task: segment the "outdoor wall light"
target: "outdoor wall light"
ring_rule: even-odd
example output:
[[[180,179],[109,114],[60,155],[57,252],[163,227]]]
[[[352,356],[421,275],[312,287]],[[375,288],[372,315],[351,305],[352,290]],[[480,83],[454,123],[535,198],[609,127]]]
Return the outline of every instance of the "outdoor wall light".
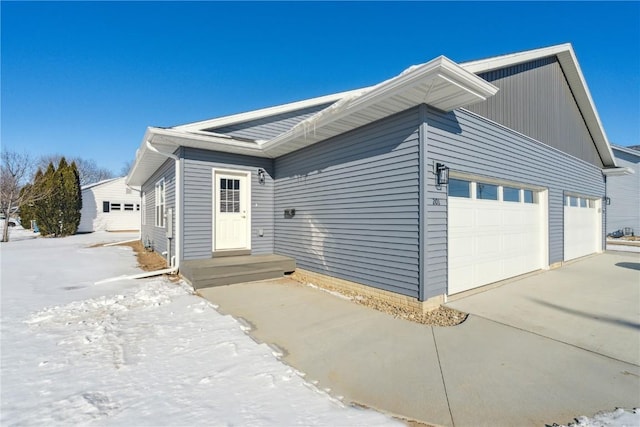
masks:
[[[449,178],[449,168],[444,165],[445,164],[440,163],[436,163],[435,171],[436,175],[437,184],[440,185],[444,184],[448,184]]]
[[[265,184],[265,176],[266,172],[264,169],[260,168],[259,168],[257,172],[258,176],[258,181],[261,185]]]
[[[604,204],[606,205],[610,205],[611,203],[611,199],[609,197],[605,196],[604,195],[603,200]]]

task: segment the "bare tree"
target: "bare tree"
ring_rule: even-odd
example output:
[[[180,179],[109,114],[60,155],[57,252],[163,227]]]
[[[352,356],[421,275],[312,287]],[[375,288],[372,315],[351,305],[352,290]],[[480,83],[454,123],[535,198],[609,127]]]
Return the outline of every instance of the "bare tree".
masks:
[[[50,162],[57,165],[62,157],[65,157],[69,163],[75,162],[80,178],[80,185],[82,186],[108,179],[113,178],[114,174],[108,169],[97,166],[96,162],[91,159],[85,159],[78,157],[69,158],[60,154],[55,154],[51,155],[43,156],[39,158],[37,165],[41,170],[45,170]]]
[[[33,174],[34,162],[28,154],[3,150],[0,155],[0,211],[4,216],[5,219],[2,231],[2,241],[5,242],[9,241],[8,229],[9,225],[10,214],[21,205],[35,203],[48,195],[38,191],[36,185],[28,185]]]
[[[120,171],[120,175],[123,176],[127,176],[129,173],[135,162],[135,160],[134,159],[130,159],[126,161],[125,161]]]

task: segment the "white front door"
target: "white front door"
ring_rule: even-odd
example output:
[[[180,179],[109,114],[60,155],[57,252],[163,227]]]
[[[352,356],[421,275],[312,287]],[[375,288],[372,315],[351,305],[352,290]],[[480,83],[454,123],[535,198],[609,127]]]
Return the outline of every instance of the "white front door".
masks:
[[[213,174],[213,251],[236,250],[243,250],[250,249],[250,172],[224,170],[214,169]]]

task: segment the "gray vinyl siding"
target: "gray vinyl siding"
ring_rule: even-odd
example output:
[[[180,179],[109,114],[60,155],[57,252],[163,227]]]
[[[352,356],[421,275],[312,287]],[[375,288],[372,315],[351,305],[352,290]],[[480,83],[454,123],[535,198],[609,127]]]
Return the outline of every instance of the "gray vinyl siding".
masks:
[[[274,233],[273,214],[274,210],[273,193],[273,161],[268,159],[190,148],[183,148],[183,185],[184,193],[182,257],[186,260],[211,258],[212,254],[212,214],[213,210],[212,189],[213,183],[212,168],[219,168],[251,171],[251,238],[252,254],[273,254],[273,239]],[[265,184],[259,184],[257,173],[258,168],[263,168],[267,172]],[[258,230],[263,229],[263,237],[259,236]]]
[[[294,257],[301,268],[414,297],[419,296],[419,118],[418,109],[414,108],[276,159],[275,202],[275,252]],[[296,209],[294,218],[284,218],[284,209]]]
[[[605,195],[605,184],[600,168],[562,152],[464,109],[446,113],[428,107],[427,112],[427,161],[430,166],[434,162],[444,162],[453,173],[459,172],[484,176],[547,188],[549,197],[549,264],[563,261],[564,240],[563,231],[563,218],[564,214],[563,199],[564,192],[571,192],[598,198]],[[426,192],[426,269],[425,298],[446,293],[447,277],[447,185],[436,188],[434,175],[430,173],[427,181]]]
[[[150,242],[154,251],[160,254],[167,250],[166,228],[155,227],[155,186],[158,181],[163,178],[165,179],[165,209],[173,209],[174,215],[173,225],[175,230],[176,211],[175,206],[175,161],[169,158],[151,177],[142,187],[142,191],[146,194],[146,207],[145,224],[141,226],[141,237],[143,244]],[[175,256],[175,239],[172,241],[171,254]]]
[[[568,84],[557,58],[553,56],[505,68],[477,74],[501,89],[486,101],[467,107],[472,111],[562,151],[593,164],[602,167],[603,163],[598,153]]]
[[[606,206],[607,212],[607,220],[606,231],[609,233],[627,227],[633,228],[635,235],[640,235],[640,150],[636,156],[619,150],[618,150],[613,147],[613,152],[615,156],[618,167],[627,167],[632,169],[636,172],[630,175],[620,176],[612,176],[607,178],[607,195],[610,199],[610,205]]]
[[[275,115],[241,123],[228,126],[206,129],[209,131],[227,134],[232,136],[257,140],[258,139],[271,139],[285,132],[298,123],[332,104],[333,103],[327,103],[289,112]]]

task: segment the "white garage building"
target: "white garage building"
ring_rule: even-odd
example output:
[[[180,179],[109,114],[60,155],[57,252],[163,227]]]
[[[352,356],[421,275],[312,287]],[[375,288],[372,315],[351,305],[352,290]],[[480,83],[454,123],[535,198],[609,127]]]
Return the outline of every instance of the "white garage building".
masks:
[[[81,221],[77,231],[83,233],[97,231],[123,231],[140,230],[141,218],[140,207],[141,203],[139,190],[128,187],[125,183],[125,177],[121,177],[90,184],[82,187],[82,202]]]

